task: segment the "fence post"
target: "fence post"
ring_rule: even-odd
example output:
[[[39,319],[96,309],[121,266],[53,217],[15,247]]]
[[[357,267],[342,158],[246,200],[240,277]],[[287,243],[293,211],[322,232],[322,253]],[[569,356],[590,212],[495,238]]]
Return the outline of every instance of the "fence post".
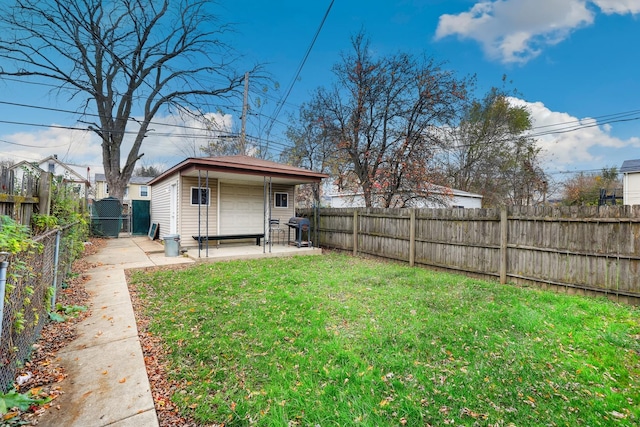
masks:
[[[355,256],[357,255],[358,247],[358,211],[356,210],[354,211],[353,220],[353,255]]]
[[[415,233],[416,211],[414,207],[410,212],[410,224],[409,247],[409,265],[414,267],[415,259]]]
[[[501,209],[500,224],[500,284],[506,284],[507,280],[507,255],[508,233],[508,221],[507,208]]]
[[[39,205],[39,214],[44,215],[49,215],[51,206],[51,196],[52,172],[42,172],[40,176],[38,189]]]

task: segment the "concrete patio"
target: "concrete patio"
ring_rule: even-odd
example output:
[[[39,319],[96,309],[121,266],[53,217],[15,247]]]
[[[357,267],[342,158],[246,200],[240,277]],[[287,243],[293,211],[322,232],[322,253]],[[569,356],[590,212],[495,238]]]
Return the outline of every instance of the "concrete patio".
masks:
[[[313,255],[322,255],[322,249],[311,247],[298,247],[292,244],[280,243],[268,244],[259,246],[254,243],[235,243],[225,242],[218,244],[211,241],[208,248],[204,244],[202,249],[198,249],[196,240],[180,242],[181,253],[180,257],[188,258],[198,262],[206,262],[225,261],[237,259],[247,259],[288,256]],[[131,238],[142,248],[156,265],[169,264],[175,264],[175,257],[166,257],[164,244],[162,240],[151,240],[145,236],[135,236]]]

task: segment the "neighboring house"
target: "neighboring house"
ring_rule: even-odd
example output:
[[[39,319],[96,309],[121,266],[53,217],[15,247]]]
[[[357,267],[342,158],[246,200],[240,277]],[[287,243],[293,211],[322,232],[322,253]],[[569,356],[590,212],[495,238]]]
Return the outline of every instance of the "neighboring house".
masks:
[[[123,200],[123,205],[129,205],[132,200],[151,200],[151,193],[149,183],[153,178],[151,177],[146,177],[132,176],[129,181],[124,193]],[[95,200],[99,200],[110,197],[105,175],[103,174],[95,174]]]
[[[268,229],[269,218],[278,219],[282,225],[295,215],[294,205],[296,184],[319,183],[329,175],[242,155],[204,158],[188,158],[149,182],[153,196],[151,203],[151,223],[159,223],[159,236],[180,234],[183,246],[198,245],[192,236],[232,235],[263,232]]]
[[[437,199],[442,201],[447,204],[445,205],[434,200],[424,199],[412,200],[412,207],[421,208],[443,208],[447,207],[466,208],[481,208],[483,195],[481,195],[434,185],[433,192]],[[360,207],[365,207],[365,201],[362,193],[345,192],[341,192],[334,188],[331,193],[323,197],[323,206],[335,208]]]
[[[27,188],[31,188],[36,184],[30,184],[29,181],[37,182],[40,177],[42,170],[33,162],[22,161],[9,167],[8,169],[13,172],[14,179],[13,184],[13,192],[16,194],[28,195],[25,192]]]
[[[620,170],[623,175],[623,205],[640,205],[640,159],[636,159],[634,160],[628,160],[624,161]]]
[[[78,196],[87,199],[90,186],[89,177],[89,167],[63,163],[58,159],[57,155],[53,155],[37,162],[29,162],[23,161],[14,165],[10,168],[16,172],[16,178],[19,180],[24,178],[25,174],[32,174],[39,173],[38,168],[40,171],[51,172],[53,176],[61,179],[63,183],[67,184]]]

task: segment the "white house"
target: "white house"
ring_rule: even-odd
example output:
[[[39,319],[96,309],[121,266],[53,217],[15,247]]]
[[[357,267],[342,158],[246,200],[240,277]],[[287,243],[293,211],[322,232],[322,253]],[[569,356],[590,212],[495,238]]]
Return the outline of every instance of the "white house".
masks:
[[[442,204],[435,200],[425,199],[412,200],[412,207],[423,208],[443,208],[447,207],[468,208],[481,208],[483,195],[481,195],[434,185],[432,191],[436,197],[434,199],[442,200]],[[330,192],[323,197],[323,205],[334,208],[365,207],[365,201],[362,193],[345,192],[341,192],[334,188]]]
[[[59,161],[56,154],[36,162],[29,162],[23,161],[13,165],[10,169],[15,170],[17,180],[24,179],[25,175],[37,175],[39,178],[39,171],[50,172],[54,176],[60,179],[79,196],[86,199],[88,195],[90,185],[89,176],[90,169],[84,166],[69,164]]]
[[[628,160],[624,161],[620,170],[623,175],[623,205],[640,205],[640,159],[636,159],[634,160]]]

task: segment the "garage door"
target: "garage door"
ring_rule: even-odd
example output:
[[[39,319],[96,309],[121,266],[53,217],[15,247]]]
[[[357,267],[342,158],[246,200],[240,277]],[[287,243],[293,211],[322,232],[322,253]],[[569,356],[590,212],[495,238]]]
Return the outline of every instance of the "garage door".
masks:
[[[264,231],[264,227],[263,222],[264,218],[263,187],[221,183],[220,188],[220,234],[256,233],[260,233]]]

